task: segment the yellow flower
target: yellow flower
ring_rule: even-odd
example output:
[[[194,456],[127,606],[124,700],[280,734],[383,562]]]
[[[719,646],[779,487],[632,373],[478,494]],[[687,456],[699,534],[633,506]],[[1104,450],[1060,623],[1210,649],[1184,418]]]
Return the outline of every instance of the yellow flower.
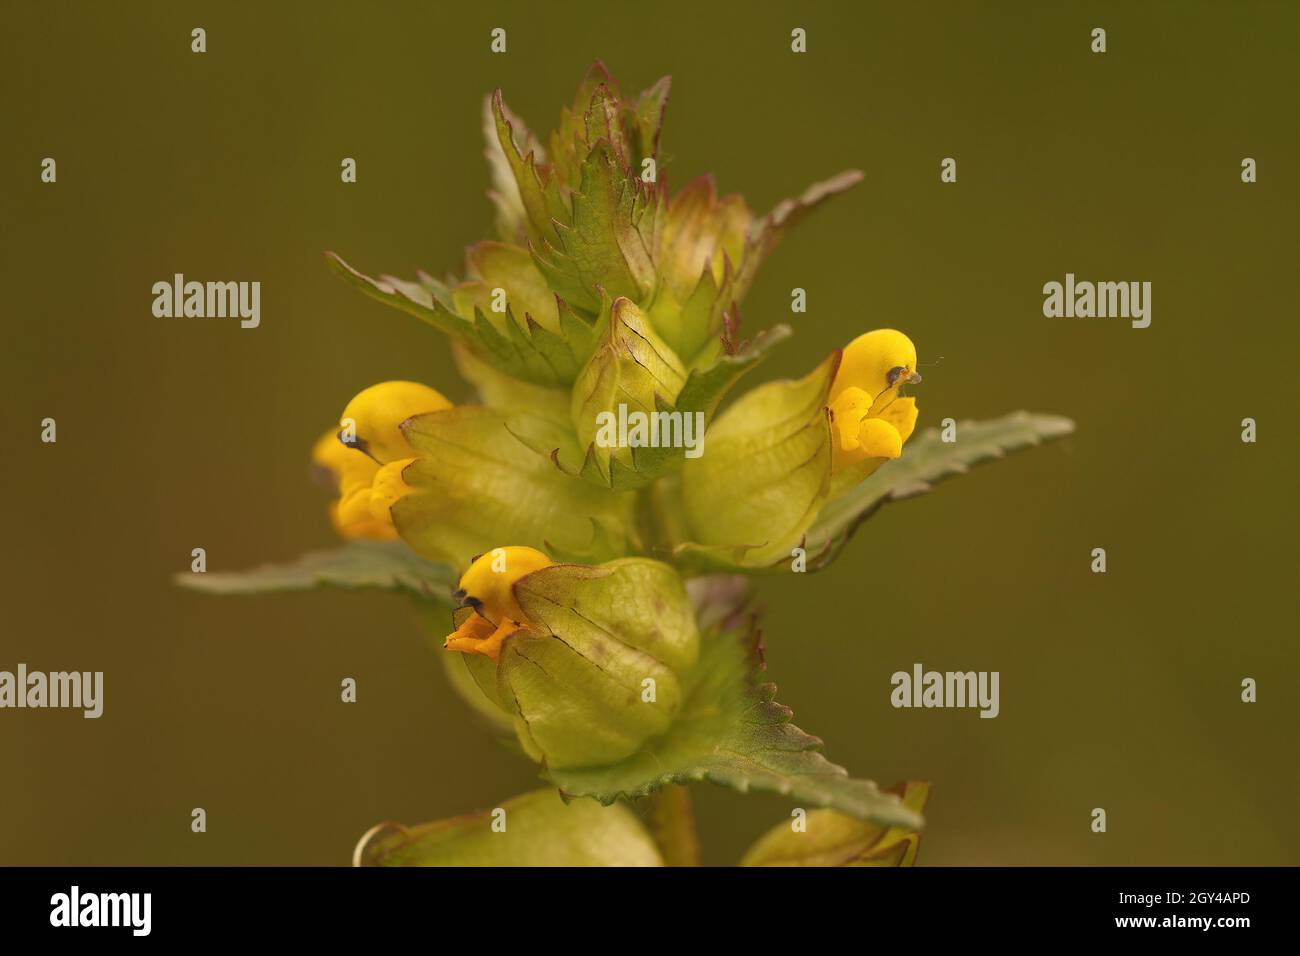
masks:
[[[371,386],[356,395],[346,406],[340,420],[345,433],[348,429],[349,422],[353,423],[355,438],[348,442],[382,465],[416,455],[399,427],[408,419],[420,414],[450,408],[452,403],[434,389],[419,383],[406,381],[390,381]]]
[[[903,445],[914,431],[918,412],[914,399],[899,395],[903,385],[920,383],[915,346],[906,335],[890,328],[864,333],[843,349],[842,359],[828,397],[832,420],[832,474],[870,459],[886,460],[900,457]]]
[[[436,390],[415,382],[393,381],[374,385],[357,394],[347,405],[340,420],[340,428],[330,430],[318,440],[312,451],[312,462],[330,477],[339,498],[330,507],[331,522],[342,537],[389,539],[396,537],[390,512],[392,505],[410,490],[401,476],[404,468],[417,458],[400,427],[406,420],[420,414],[450,408],[452,404]]]
[[[472,611],[446,640],[444,646],[448,649],[465,653],[481,654],[497,662],[504,639],[529,624],[514,594],[513,586],[521,577],[554,564],[544,553],[528,547],[512,546],[496,549],[477,558],[460,579],[457,595]]]
[[[392,525],[375,519],[369,509],[369,492],[379,465],[367,456],[340,441],[337,429],[331,429],[318,439],[313,448],[311,457],[314,466],[338,497],[330,505],[329,512],[331,523],[339,534],[346,538],[362,538],[391,539],[397,535]],[[365,508],[360,507],[364,498]]]

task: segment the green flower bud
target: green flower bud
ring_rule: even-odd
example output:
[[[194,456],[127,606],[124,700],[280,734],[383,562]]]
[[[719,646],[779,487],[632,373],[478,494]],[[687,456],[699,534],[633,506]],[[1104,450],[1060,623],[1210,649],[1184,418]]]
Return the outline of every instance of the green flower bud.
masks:
[[[544,140],[533,135],[496,92],[487,102],[484,126],[501,242],[481,242],[468,250],[465,281],[440,281],[420,272],[416,281],[362,275],[332,253],[328,256],[335,271],[370,296],[419,317],[504,374],[543,388],[568,387],[608,343],[607,303],[623,298],[639,307],[643,329],[657,335],[656,351],[683,376],[689,370],[709,367],[722,352],[735,352],[727,326],[765,259],[803,214],[862,179],[854,170],[812,186],[796,199],[783,201],[765,216],[756,218],[738,195],[719,197],[709,176],[691,182],[670,200],[668,186],[657,165],[660,131],[671,82],[665,77],[636,97],[625,96],[599,61],[588,72],[571,107],[564,109],[553,133]]]
[[[831,809],[804,811],[804,818],[777,824],[755,843],[741,860],[741,866],[892,867],[909,867],[915,865],[921,837],[918,831],[905,827],[860,820]],[[930,783],[909,781],[885,791],[900,796],[903,806],[920,814],[924,809],[930,790]]]
[[[572,396],[572,417],[580,448],[587,449],[583,472],[595,473],[599,482],[614,487],[633,487],[643,484],[672,467],[672,459],[680,460],[689,443],[703,436],[703,415],[672,415],[673,404],[686,381],[686,372],[678,356],[657,336],[638,307],[627,298],[618,298],[610,305],[605,333],[600,346],[575,381]],[[661,421],[668,428],[678,425],[675,446],[671,436],[662,442],[658,433]]]
[[[527,148],[529,137],[521,124],[508,118],[499,90],[492,101],[497,139],[516,184],[524,216],[520,224],[537,264],[553,290],[580,310],[594,312],[600,307],[600,288],[612,297],[627,296],[639,301],[655,287],[654,239],[665,202],[665,188],[639,174],[644,159],[653,162],[669,84],[665,78],[634,101],[625,100],[601,63],[595,64],[580,87],[572,109],[564,111],[546,154],[535,143],[523,154],[513,132],[519,124]]]
[[[575,382],[571,401],[573,426],[578,449],[586,451],[580,461],[562,450],[553,456],[561,469],[615,490],[635,489],[680,468],[684,462],[703,455],[706,430],[721,399],[740,377],[760,361],[769,347],[790,334],[785,325],[760,333],[753,342],[737,346],[729,332],[706,359],[688,373],[677,355],[659,337],[640,309],[626,298],[618,298],[602,313],[603,341]]]

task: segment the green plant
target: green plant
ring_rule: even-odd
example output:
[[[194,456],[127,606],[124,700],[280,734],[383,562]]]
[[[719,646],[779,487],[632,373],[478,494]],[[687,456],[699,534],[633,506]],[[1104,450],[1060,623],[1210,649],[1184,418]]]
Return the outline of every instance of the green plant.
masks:
[[[347,544],[282,566],[180,577],[189,586],[223,594],[333,587],[377,587],[411,594],[426,625],[447,634],[444,657],[451,686],[537,764],[552,790],[517,797],[492,813],[414,827],[379,828],[358,845],[357,862],[393,864],[490,863],[693,863],[699,854],[685,785],[706,780],[739,790],[772,790],[820,810],[807,817],[807,840],[784,823],[756,844],[746,864],[911,864],[928,786],[913,782],[888,793],[830,763],[774,697],[748,597],[750,582],[762,574],[803,572],[827,566],[860,524],[884,503],[919,493],[968,467],[1072,430],[1063,418],[1017,412],[995,421],[962,423],[959,444],[930,431],[912,438],[919,408],[905,390],[920,382],[914,343],[895,329],[866,332],[800,379],[761,384],[722,407],[730,392],[790,331],[781,325],[742,341],[738,306],[763,261],[802,215],[862,178],[845,172],[758,217],[736,196],[719,197],[707,176],[670,195],[655,165],[669,81],[628,98],[597,63],[543,147],[495,94],[485,114],[499,237],[468,248],[464,279],[367,277],[330,253],[331,267],[362,292],[416,316],[450,337],[457,366],[483,403],[456,407],[431,387],[411,382],[384,382],[360,393],[316,445],[313,462],[336,495],[330,517]],[[648,831],[620,802],[648,800]],[[503,833],[495,831],[496,812],[512,820]]]

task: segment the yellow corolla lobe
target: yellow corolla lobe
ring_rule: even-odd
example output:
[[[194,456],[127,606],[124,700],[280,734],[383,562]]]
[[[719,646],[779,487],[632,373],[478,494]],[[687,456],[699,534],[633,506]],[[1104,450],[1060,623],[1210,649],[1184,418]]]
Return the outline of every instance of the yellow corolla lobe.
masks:
[[[530,547],[512,546],[495,549],[477,558],[461,577],[457,594],[465,605],[472,607],[473,611],[446,640],[444,646],[451,650],[481,654],[497,662],[504,639],[529,624],[514,594],[514,584],[524,576],[554,564],[545,554]]]
[[[378,468],[374,476],[370,490],[369,506],[372,514],[377,520],[386,521],[391,525],[391,507],[402,497],[413,490],[403,478],[403,472],[406,467],[418,459],[414,457],[392,461]]]
[[[416,415],[450,408],[452,403],[437,391],[423,384],[407,381],[390,381],[371,386],[356,395],[345,408],[340,420],[345,430],[349,421],[355,424],[355,446],[382,465],[398,459],[412,457],[414,452],[400,429],[402,423]]]
[[[920,383],[915,346],[907,336],[893,329],[882,329],[864,333],[843,349],[841,363],[831,387],[828,400],[832,418],[832,473],[868,459],[892,459],[901,456],[903,445],[913,432],[917,417],[916,400],[899,394],[904,385]]]
[[[337,533],[346,538],[370,538],[384,540],[396,537],[396,532],[390,520],[376,517],[370,508],[371,490],[374,478],[381,466],[364,454],[340,441],[337,429],[331,429],[318,439],[312,451],[312,461],[319,473],[327,478],[330,486],[337,496],[330,506],[329,511],[331,522]]]
[[[414,382],[392,381],[371,386],[356,395],[346,406],[338,427],[331,429],[316,442],[311,455],[314,465],[327,476],[338,497],[330,506],[331,521],[338,533],[347,538],[393,539],[397,536],[389,510],[395,502],[411,490],[401,476],[405,467],[415,460],[416,453],[400,429],[401,424],[417,415],[450,408],[452,404],[433,388]]]

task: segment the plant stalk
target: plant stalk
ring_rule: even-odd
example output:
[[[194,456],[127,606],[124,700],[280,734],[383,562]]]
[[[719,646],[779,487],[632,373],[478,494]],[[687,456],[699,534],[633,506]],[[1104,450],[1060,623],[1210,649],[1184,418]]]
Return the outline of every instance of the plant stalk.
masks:
[[[663,857],[666,865],[692,867],[700,865],[700,845],[695,826],[692,800],[688,788],[680,785],[668,785],[649,798],[649,807],[645,822]]]

